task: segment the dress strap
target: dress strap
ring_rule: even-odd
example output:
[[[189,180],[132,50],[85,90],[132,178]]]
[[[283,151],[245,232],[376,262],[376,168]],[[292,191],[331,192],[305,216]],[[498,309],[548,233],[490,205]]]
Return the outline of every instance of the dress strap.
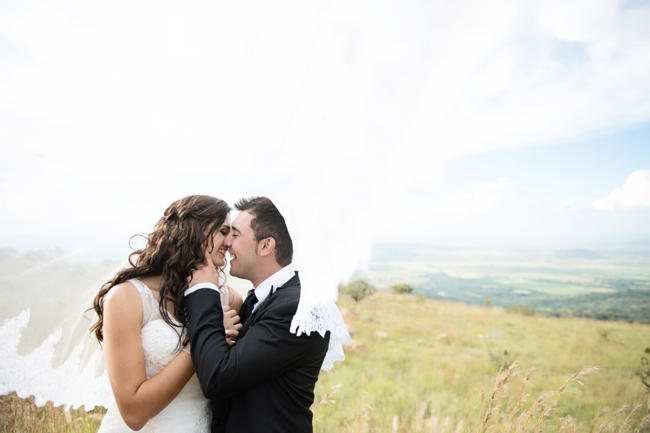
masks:
[[[156,312],[158,312],[158,303],[153,295],[150,288],[145,284],[141,281],[137,279],[130,279],[129,282],[135,286],[140,294],[142,300],[143,310],[143,317],[142,326],[143,326],[154,318]]]

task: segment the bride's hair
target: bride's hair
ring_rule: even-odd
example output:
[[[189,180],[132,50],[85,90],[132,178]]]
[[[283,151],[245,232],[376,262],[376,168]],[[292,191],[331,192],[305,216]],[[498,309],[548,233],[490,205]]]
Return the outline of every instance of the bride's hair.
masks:
[[[172,321],[166,307],[167,302],[171,302],[174,308],[173,313],[174,317],[180,325],[185,326],[185,318],[180,305],[192,271],[197,269],[205,260],[204,251],[206,247],[213,248],[212,238],[216,230],[219,230],[231,209],[225,201],[205,195],[193,195],[177,200],[169,206],[154,227],[154,231],[146,237],[147,242],[144,248],[133,251],[129,256],[130,266],[117,272],[115,276],[101,287],[93,302],[93,307],[98,316],[98,320],[91,328],[99,341],[103,341],[103,303],[105,295],[116,285],[131,279],[161,275],[164,281],[160,291],[159,309],[164,321],[176,329],[179,325]]]

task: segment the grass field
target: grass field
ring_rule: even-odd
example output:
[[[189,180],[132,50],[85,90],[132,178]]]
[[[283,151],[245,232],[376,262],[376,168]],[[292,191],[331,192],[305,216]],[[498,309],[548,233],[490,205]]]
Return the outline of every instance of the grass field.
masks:
[[[357,303],[344,296],[339,302],[358,348],[347,352],[347,361],[336,366],[333,372],[323,374],[316,388],[320,397],[315,406],[316,424],[319,432],[356,431],[421,431],[424,422],[446,421],[451,432],[462,422],[461,431],[481,431],[481,416],[499,369],[516,361],[519,367],[509,376],[513,387],[506,389],[498,406],[511,417],[513,410],[505,408],[505,400],[526,395],[524,407],[530,407],[541,394],[558,391],[572,375],[591,367],[599,367],[579,381],[571,381],[558,398],[556,409],[548,413],[546,430],[554,431],[560,419],[569,416],[583,426],[577,431],[589,431],[591,422],[601,410],[640,406],[629,421],[638,426],[647,410],[648,394],[635,373],[646,347],[650,346],[650,326],[644,325],[565,318],[560,319],[513,314],[497,308],[486,308],[436,301],[385,292],[379,292]],[[530,375],[524,393],[520,392],[521,379]],[[321,397],[331,395],[331,399]]]
[[[316,388],[314,407],[314,432],[556,432],[623,432],[650,431],[643,425],[648,409],[648,393],[635,373],[650,342],[650,325],[568,318],[552,318],[515,314],[499,309],[429,300],[415,296],[379,292],[357,303],[343,295],[338,302],[352,335],[353,343],[346,352],[347,359],[328,372],[322,372]],[[0,400],[1,432],[94,432],[104,411],[72,411],[66,415],[61,408],[35,408],[31,402],[9,395]]]

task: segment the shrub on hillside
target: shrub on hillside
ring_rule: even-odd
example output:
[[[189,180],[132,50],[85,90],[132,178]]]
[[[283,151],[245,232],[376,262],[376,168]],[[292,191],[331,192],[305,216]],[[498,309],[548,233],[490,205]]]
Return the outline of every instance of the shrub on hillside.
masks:
[[[373,294],[377,290],[366,281],[362,279],[357,279],[352,281],[348,284],[340,287],[341,292],[350,296],[357,302]]]
[[[526,305],[517,304],[506,308],[506,312],[521,314],[527,316],[532,316],[536,315],[536,311],[531,307]]]
[[[413,288],[413,287],[408,284],[404,283],[400,283],[398,284],[394,284],[390,286],[390,288],[394,293],[403,294],[412,294],[414,289]]]

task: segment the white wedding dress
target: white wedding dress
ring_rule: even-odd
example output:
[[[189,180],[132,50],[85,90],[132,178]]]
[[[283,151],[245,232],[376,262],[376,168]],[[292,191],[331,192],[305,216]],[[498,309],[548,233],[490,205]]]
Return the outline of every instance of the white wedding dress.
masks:
[[[197,378],[194,374],[175,399],[162,411],[148,422],[139,432],[152,433],[170,433],[174,432],[193,433],[206,433],[210,431],[210,424],[212,415],[208,400],[203,395]],[[159,304],[148,287],[140,281],[134,279],[129,281],[138,289],[142,299],[143,309],[143,322],[141,330],[142,343],[144,351],[146,372],[147,378],[152,377],[163,369],[180,351],[178,344],[178,335],[172,327],[163,320],[159,310]],[[97,433],[125,433],[133,431],[123,421],[116,404],[115,399],[111,397],[107,412]]]

